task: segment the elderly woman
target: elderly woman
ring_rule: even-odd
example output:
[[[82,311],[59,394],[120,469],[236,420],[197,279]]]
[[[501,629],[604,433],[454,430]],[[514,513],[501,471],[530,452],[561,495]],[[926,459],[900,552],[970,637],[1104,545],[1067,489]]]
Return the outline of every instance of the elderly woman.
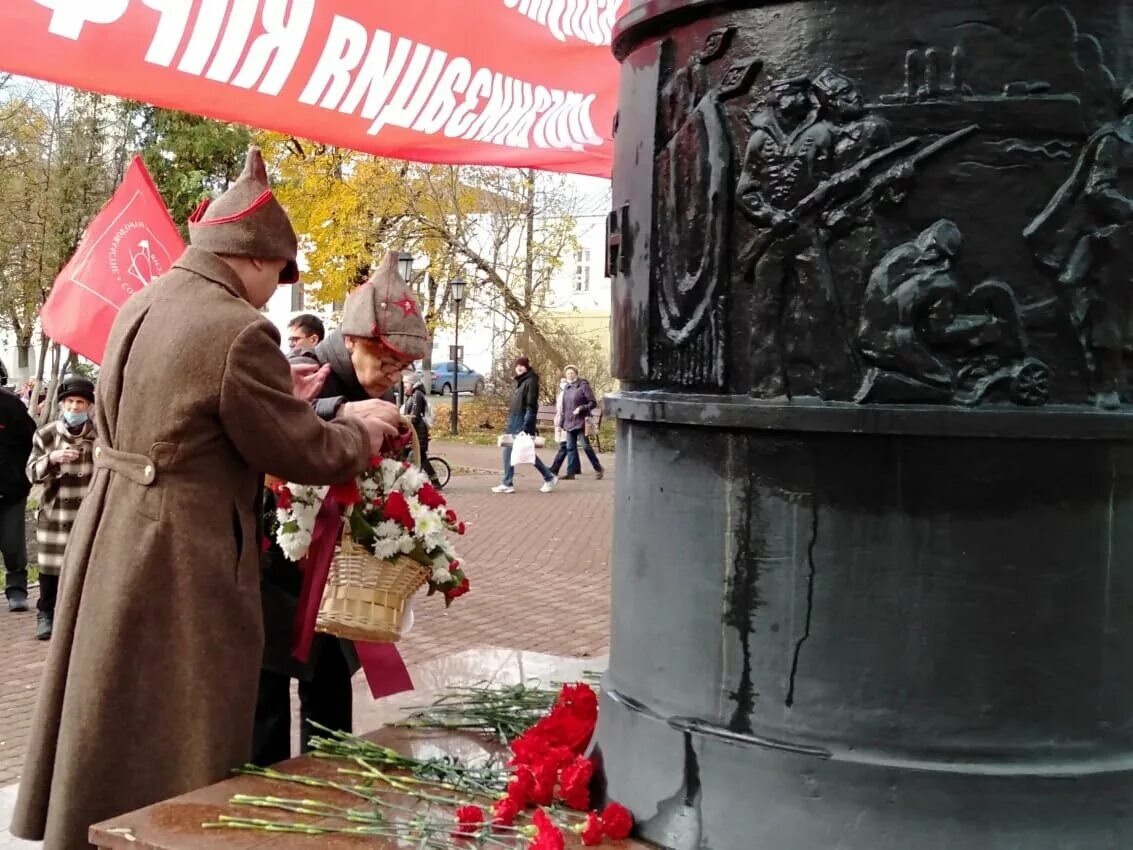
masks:
[[[261,586],[264,610],[265,647],[256,714],[253,761],[264,766],[291,757],[291,679],[298,679],[301,752],[308,751],[313,731],[309,720],[334,730],[352,731],[352,676],[366,661],[366,646],[360,662],[358,649],[352,642],[313,632],[313,623],[305,612],[316,609],[321,588],[314,588],[300,566],[290,561],[274,543],[266,555]],[[291,362],[317,366],[326,380],[313,404],[318,415],[329,420],[370,405],[392,405],[392,391],[405,369],[428,350],[428,334],[413,295],[397,272],[395,260],[388,257],[370,281],[347,296],[341,328],[331,333],[314,348],[294,355]],[[401,453],[409,439],[408,428],[381,448],[383,452]],[[398,689],[397,684],[389,682],[389,693]],[[297,608],[306,614],[297,618]]]
[[[565,477],[568,480],[575,478],[576,471],[582,470],[578,452],[578,445],[580,440],[598,479],[603,478],[604,470],[585,433],[587,419],[597,406],[597,401],[588,381],[579,377],[576,366],[568,365],[564,370],[564,375],[567,385],[562,391],[561,426],[566,435],[565,446],[565,455],[568,473]]]

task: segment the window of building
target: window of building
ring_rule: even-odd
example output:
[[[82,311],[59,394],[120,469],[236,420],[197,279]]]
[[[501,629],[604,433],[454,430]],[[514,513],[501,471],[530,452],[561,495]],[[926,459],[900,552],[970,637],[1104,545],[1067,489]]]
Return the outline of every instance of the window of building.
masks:
[[[590,290],[591,252],[587,249],[580,249],[575,252],[575,266],[573,282],[575,292],[586,292]]]

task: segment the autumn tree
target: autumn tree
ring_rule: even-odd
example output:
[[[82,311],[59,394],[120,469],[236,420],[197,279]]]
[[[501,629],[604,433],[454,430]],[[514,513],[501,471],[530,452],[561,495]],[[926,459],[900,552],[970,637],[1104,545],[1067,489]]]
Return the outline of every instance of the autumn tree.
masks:
[[[521,326],[526,340],[559,367],[566,362],[548,334],[544,312],[552,276],[575,245],[575,218],[583,209],[584,200],[566,177],[504,168],[438,166],[394,161],[266,132],[258,136],[278,177],[277,192],[304,239],[305,257],[314,297],[325,304],[340,300],[350,288],[365,280],[374,263],[390,250],[408,250],[428,261],[411,284],[418,294],[431,334],[447,325],[451,298],[448,285],[454,278],[466,279],[466,308],[504,313]]]
[[[7,81],[9,86],[0,92],[0,229],[0,321],[15,332],[22,367],[26,365],[38,313],[58,273],[75,250],[88,221],[104,203],[121,176],[130,134],[128,121],[113,98],[40,83]]]
[[[252,131],[246,127],[137,103],[125,103],[122,107],[135,129],[130,145],[140,153],[175,221],[187,239],[187,219],[204,197],[221,193],[238,177],[243,168],[248,147],[253,137]]]

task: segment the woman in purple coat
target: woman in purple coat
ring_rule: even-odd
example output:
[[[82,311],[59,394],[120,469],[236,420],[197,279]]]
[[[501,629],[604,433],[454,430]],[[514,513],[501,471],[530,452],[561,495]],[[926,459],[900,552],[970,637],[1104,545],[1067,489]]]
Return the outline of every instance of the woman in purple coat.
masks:
[[[576,366],[568,365],[564,371],[564,377],[568,383],[563,392],[562,405],[562,427],[566,434],[566,457],[567,479],[574,478],[574,470],[580,470],[581,466],[578,451],[578,444],[580,440],[598,479],[603,478],[603,468],[585,433],[587,418],[597,406],[597,401],[588,381],[580,378]]]

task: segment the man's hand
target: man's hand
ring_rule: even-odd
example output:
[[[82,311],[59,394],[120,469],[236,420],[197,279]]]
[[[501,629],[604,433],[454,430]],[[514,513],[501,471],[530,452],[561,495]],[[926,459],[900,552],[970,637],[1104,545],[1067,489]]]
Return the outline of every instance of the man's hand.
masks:
[[[318,398],[331,371],[329,364],[320,366],[313,364],[294,364],[290,367],[294,385],[293,393],[298,399],[309,402]]]
[[[65,463],[72,463],[78,461],[80,456],[76,450],[72,449],[59,449],[51,452],[48,456],[49,462],[58,465]]]
[[[574,409],[574,415],[578,416],[586,412],[586,407],[580,406]]]
[[[387,437],[393,437],[398,434],[402,420],[400,412],[395,404],[378,399],[369,399],[362,401],[345,403],[339,410],[338,416],[357,420],[363,424],[370,436],[371,442],[375,450],[382,444]]]

